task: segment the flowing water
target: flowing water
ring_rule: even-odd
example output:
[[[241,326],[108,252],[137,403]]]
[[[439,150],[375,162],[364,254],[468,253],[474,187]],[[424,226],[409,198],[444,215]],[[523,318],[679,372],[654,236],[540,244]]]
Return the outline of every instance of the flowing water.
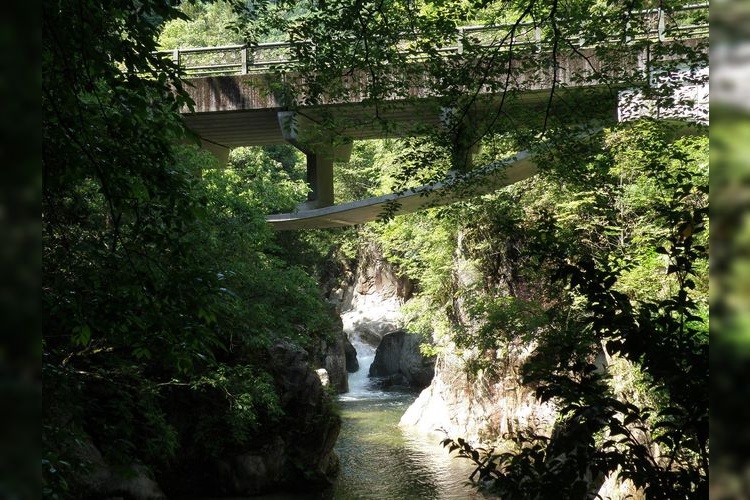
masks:
[[[340,473],[332,489],[324,493],[302,494],[279,493],[258,497],[264,500],[317,500],[322,498],[337,500],[380,500],[479,499],[484,497],[468,484],[467,479],[473,470],[469,461],[454,458],[439,443],[442,438],[441,434],[424,434],[398,426],[400,418],[417,396],[416,392],[383,391],[377,388],[367,376],[375,353],[374,348],[353,338],[352,342],[358,352],[359,370],[349,376],[349,392],[337,397],[342,419],[341,432],[335,448],[340,460]]]
[[[426,499],[463,499],[482,498],[473,488],[465,483],[472,469],[468,461],[452,458],[440,444],[441,436],[437,434],[425,435],[409,429],[397,427],[400,418],[418,394],[411,392],[383,391],[374,387],[367,375],[374,356],[374,348],[356,340],[352,341],[357,350],[360,369],[349,377],[350,392],[338,397],[343,423],[336,449],[341,461],[341,471],[333,491],[333,499],[375,499],[379,500]]]

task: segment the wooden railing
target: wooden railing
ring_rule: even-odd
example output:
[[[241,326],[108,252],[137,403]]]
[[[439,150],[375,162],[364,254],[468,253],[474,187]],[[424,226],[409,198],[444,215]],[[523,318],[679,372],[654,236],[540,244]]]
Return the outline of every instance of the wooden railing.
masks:
[[[268,72],[294,62],[293,49],[296,44],[310,42],[270,42],[253,45],[230,45],[211,47],[183,48],[156,52],[170,58],[180,65],[188,76],[197,77],[204,76],[237,75]],[[686,38],[707,38],[709,29],[708,20],[708,3],[700,3],[669,11],[658,9],[652,9],[641,11],[635,14],[643,17],[646,30],[636,37],[626,39],[624,42],[633,42],[645,38],[659,40]],[[491,47],[498,44],[499,35],[503,35],[515,26],[513,41],[515,46],[538,46],[541,51],[544,42],[542,29],[534,23],[520,23],[516,25],[509,24],[481,26],[465,26],[457,28],[456,35],[452,41],[439,49],[442,54],[462,54],[464,45],[461,39],[471,39],[473,44],[483,47]],[[582,36],[572,42],[580,46],[586,45],[586,37]]]

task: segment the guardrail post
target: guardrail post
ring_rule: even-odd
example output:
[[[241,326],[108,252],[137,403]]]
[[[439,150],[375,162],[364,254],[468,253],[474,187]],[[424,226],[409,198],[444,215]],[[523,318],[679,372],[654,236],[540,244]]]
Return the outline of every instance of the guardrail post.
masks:
[[[631,23],[629,19],[627,20],[625,27],[625,40],[624,40],[626,44],[631,44],[633,38],[630,31],[631,29]]]
[[[246,45],[241,49],[241,74],[245,75],[246,74],[248,73],[248,49]]]
[[[663,41],[665,37],[666,30],[664,13],[661,7],[657,10],[658,30],[658,40]]]
[[[180,64],[180,52],[179,47],[178,49],[174,49],[172,52],[172,58],[175,65],[179,66]]]
[[[457,54],[461,55],[462,54],[463,54],[464,43],[463,42],[465,38],[465,32],[463,27],[459,27],[458,29],[457,44]]]
[[[541,33],[541,29],[539,26],[535,26],[534,31],[534,36],[537,49],[540,53],[542,50],[542,45],[541,41],[542,38]]]

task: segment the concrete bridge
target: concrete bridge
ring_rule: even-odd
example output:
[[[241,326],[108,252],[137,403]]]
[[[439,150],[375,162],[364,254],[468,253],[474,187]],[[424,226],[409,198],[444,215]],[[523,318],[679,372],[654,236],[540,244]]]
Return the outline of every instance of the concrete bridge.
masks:
[[[295,213],[270,215],[267,220],[277,229],[342,226],[375,220],[382,212],[390,210],[396,214],[411,212],[427,205],[448,203],[468,194],[448,189],[462,177],[449,175],[444,182],[386,196],[334,206],[333,163],[348,160],[354,140],[420,135],[439,128],[463,131],[466,137],[455,136],[454,166],[474,177],[482,176],[471,195],[485,193],[536,174],[536,166],[530,152],[522,152],[506,161],[474,170],[470,168],[478,139],[477,134],[486,124],[487,117],[504,99],[503,93],[481,88],[458,123],[454,112],[457,108],[441,96],[428,92],[430,86],[416,79],[402,95],[386,99],[376,105],[367,100],[368,75],[356,72],[341,77],[340,86],[347,90],[346,99],[324,96],[313,104],[298,105],[306,100],[304,95],[290,96],[280,91],[286,83],[295,83],[300,77],[292,72],[277,73],[273,70],[290,65],[291,43],[269,43],[255,47],[231,46],[174,50],[170,53],[190,75],[188,91],[195,102],[195,111],[182,114],[186,125],[200,137],[201,145],[225,162],[231,148],[290,143],[306,154],[308,179],[311,190],[308,200]],[[538,29],[529,24],[519,45],[535,47],[511,63],[512,78],[505,81],[515,90],[513,102],[503,102],[503,116],[517,126],[539,127],[550,103],[560,108],[552,112],[576,114],[579,123],[591,127],[625,118],[659,114],[658,106],[634,92],[608,87],[604,82],[626,68],[647,79],[650,55],[646,50],[630,52],[616,65],[600,60],[596,48],[583,46],[558,54],[557,70],[553,71]],[[643,14],[653,17],[653,27],[643,37],[695,47],[707,38],[708,24],[679,23],[679,17],[667,18],[661,11],[653,10]],[[707,88],[687,85],[681,92],[697,104],[681,111],[681,115],[700,122],[703,116],[707,119]],[[496,39],[485,35],[508,27],[461,27],[457,36],[471,36],[480,41]],[[443,49],[447,56],[460,54],[462,43]],[[707,3],[685,8],[686,13],[707,8]],[[567,98],[575,103],[573,109],[565,107]],[[556,100],[549,100],[554,81]]]

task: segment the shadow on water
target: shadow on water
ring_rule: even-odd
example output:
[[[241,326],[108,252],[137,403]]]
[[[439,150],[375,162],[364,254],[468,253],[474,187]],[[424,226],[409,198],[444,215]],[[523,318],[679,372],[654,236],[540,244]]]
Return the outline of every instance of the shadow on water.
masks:
[[[445,449],[439,445],[440,434],[422,435],[398,427],[399,418],[416,396],[412,394],[396,394],[387,400],[341,401],[343,423],[342,432],[336,447],[341,461],[341,472],[333,491],[332,499],[457,499],[482,498],[465,482],[471,470],[470,464],[451,458]]]

